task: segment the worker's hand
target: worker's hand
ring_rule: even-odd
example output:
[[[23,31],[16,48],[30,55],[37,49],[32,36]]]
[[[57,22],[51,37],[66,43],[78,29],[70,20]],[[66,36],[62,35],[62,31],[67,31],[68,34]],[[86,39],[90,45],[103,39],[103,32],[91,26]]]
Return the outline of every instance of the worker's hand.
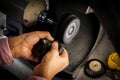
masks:
[[[33,47],[41,38],[45,38],[49,40],[53,40],[53,39],[49,32],[44,32],[46,31],[42,32],[43,31],[39,32],[41,31],[37,31],[33,32],[24,34],[14,37],[8,39],[9,44],[12,54],[14,58],[22,58],[30,60],[37,61],[37,59],[33,56],[32,51],[31,51]]]
[[[57,42],[53,42],[51,49],[43,58],[40,64],[37,65],[34,69],[34,75],[36,76],[40,76],[45,78],[49,80],[51,80],[56,74],[64,69],[69,63],[68,54],[65,48],[60,56],[58,50],[58,43]]]

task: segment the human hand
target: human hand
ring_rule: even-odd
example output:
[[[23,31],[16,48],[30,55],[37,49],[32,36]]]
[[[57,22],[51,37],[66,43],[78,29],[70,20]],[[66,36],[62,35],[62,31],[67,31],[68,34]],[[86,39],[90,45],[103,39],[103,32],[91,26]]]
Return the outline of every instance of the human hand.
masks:
[[[65,48],[62,53],[59,55],[58,48],[58,43],[57,42],[53,42],[51,49],[43,58],[40,64],[37,65],[34,69],[34,75],[36,76],[40,76],[45,78],[49,80],[51,80],[56,74],[64,69],[69,63],[68,54]]]
[[[37,61],[37,57],[35,57],[32,55],[32,51],[31,51],[33,47],[40,39],[45,38],[49,40],[53,40],[53,39],[49,32],[43,31],[39,32],[41,31],[35,31],[33,32],[24,34],[14,37],[8,39],[8,41],[12,54],[14,58],[22,58],[30,60]]]

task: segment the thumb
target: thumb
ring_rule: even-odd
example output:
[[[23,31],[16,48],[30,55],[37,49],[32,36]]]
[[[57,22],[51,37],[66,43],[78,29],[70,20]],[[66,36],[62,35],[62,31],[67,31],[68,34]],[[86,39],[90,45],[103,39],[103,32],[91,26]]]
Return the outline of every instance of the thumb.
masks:
[[[51,50],[57,50],[58,52],[58,43],[59,42],[55,41],[52,43]]]
[[[68,53],[66,49],[64,47],[64,49],[61,55],[60,56],[64,58],[64,57],[68,57]]]
[[[51,50],[45,55],[50,55],[48,56],[53,55],[59,55],[58,48],[58,42],[54,41],[51,46]]]

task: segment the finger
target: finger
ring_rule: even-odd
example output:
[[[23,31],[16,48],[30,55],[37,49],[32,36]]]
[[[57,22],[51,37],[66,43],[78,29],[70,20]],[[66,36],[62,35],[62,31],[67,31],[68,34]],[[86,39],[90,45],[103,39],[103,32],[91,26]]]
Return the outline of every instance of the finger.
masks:
[[[25,37],[25,42],[29,45],[31,45],[31,47],[37,43],[41,38],[45,38],[52,41],[54,40],[52,36],[51,36],[49,32],[43,31],[44,32],[36,31],[34,32],[32,32],[25,35],[23,35],[27,37],[26,39]]]
[[[58,42],[55,41],[52,43],[51,50],[57,50],[58,52]]]
[[[69,60],[68,53],[66,49],[65,48],[63,52],[60,56],[62,59],[63,60],[65,61],[65,65],[68,66],[69,64]]]
[[[54,55],[55,56],[59,56],[58,46],[58,42],[54,41],[51,46],[50,52],[49,50],[45,56],[49,56],[49,57]]]
[[[34,63],[35,62],[39,62],[38,59],[39,58],[33,58]]]
[[[53,41],[54,40],[50,33],[46,31],[41,31],[43,32],[38,31],[40,32],[37,32],[37,36],[38,35],[40,39],[43,38],[45,38],[51,41]]]
[[[64,49],[61,55],[59,56],[64,57],[68,57],[68,53],[66,49],[64,47]]]
[[[32,56],[27,57],[29,58],[27,59],[35,62],[38,62],[38,57],[35,57],[31,55]]]

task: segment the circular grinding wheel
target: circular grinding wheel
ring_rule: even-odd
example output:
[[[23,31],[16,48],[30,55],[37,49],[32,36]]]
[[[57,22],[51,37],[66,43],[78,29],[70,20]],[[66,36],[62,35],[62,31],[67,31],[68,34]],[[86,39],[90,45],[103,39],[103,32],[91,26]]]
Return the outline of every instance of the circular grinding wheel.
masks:
[[[66,20],[62,21],[61,25],[59,30],[61,30],[59,32],[61,33],[58,34],[61,41],[62,42],[66,44],[67,44],[71,43],[73,39],[77,34],[79,32],[80,24],[80,20],[76,15],[73,14],[69,15],[64,19]]]

